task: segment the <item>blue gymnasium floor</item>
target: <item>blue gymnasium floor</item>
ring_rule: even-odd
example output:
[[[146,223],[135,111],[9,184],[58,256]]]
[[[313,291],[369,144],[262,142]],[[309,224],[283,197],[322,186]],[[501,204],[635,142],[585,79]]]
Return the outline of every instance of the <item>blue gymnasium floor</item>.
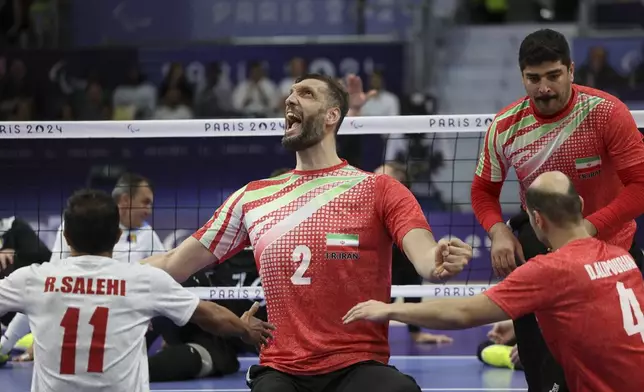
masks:
[[[497,369],[488,367],[480,363],[475,356],[476,347],[484,340],[489,327],[478,328],[462,331],[448,331],[446,334],[454,338],[454,343],[442,345],[418,345],[411,341],[404,326],[392,326],[390,338],[392,354],[391,364],[403,372],[413,376],[423,391],[527,391],[523,372],[515,372],[508,369]],[[251,365],[257,362],[257,358],[241,358],[241,370],[236,374],[218,379],[203,379],[198,381],[151,384],[151,390],[170,392],[243,392],[248,390],[245,384],[245,371]],[[32,364],[9,363],[5,368],[0,369],[0,391],[5,392],[28,392],[31,384]]]

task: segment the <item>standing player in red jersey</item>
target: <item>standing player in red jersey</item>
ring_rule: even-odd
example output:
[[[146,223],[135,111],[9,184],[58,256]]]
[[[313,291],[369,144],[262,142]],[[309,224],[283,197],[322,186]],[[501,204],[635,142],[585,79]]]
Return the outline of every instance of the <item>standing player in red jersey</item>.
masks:
[[[273,178],[251,182],[231,195],[204,226],[173,251],[147,259],[152,264],[163,269],[179,281],[213,263],[221,263],[248,245],[252,245],[266,299],[268,320],[276,326],[273,341],[260,353],[260,364],[249,368],[248,383],[253,392],[337,391],[402,392],[421,391],[413,379],[388,366],[389,355],[388,326],[368,324],[345,326],[341,319],[354,303],[373,298],[389,302],[391,290],[391,263],[393,243],[403,250],[421,276],[434,281],[447,278],[461,271],[472,257],[472,248],[458,240],[436,242],[418,202],[407,188],[390,176],[363,172],[337,157],[336,134],[349,110],[358,111],[367,98],[357,77],[349,77],[348,92],[334,79],[319,75],[307,75],[296,80],[286,101],[283,146],[296,152],[297,169]]]
[[[349,325],[358,320],[395,320],[435,329],[462,329],[520,317],[535,311],[547,343],[556,359],[563,364],[569,390],[577,392],[641,391],[644,384],[644,317],[641,306],[644,302],[644,281],[632,256],[624,249],[592,237],[586,229],[582,212],[584,201],[576,191],[571,181],[562,172],[547,172],[536,178],[526,192],[525,200],[530,222],[540,240],[552,249],[551,253],[537,256],[525,265],[515,270],[503,281],[482,294],[466,298],[437,299],[419,304],[388,304],[372,301],[356,305],[344,318]]]
[[[626,105],[613,96],[598,90],[573,84],[574,69],[565,37],[556,31],[545,29],[529,34],[520,45],[519,63],[527,95],[499,112],[487,132],[471,190],[473,212],[492,240],[491,253],[493,267],[498,275],[505,276],[520,263],[547,252],[547,248],[539,242],[525,217],[523,223],[513,228],[518,234],[518,239],[503,221],[499,197],[503,183],[510,168],[514,168],[520,183],[520,198],[525,207],[525,191],[538,175],[546,171],[561,171],[569,177],[584,200],[584,224],[592,236],[629,250],[641,269],[643,254],[634,243],[635,218],[644,212],[644,142]],[[550,391],[557,383],[559,392],[566,391],[564,373],[547,350],[534,314],[514,320],[519,356],[524,368],[530,392]]]

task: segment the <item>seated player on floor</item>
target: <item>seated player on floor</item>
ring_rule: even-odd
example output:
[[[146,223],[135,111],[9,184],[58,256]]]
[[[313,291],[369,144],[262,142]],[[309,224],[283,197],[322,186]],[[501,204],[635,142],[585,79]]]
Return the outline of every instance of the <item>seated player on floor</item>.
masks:
[[[167,274],[160,270],[146,265],[121,263],[111,258],[114,246],[121,235],[118,206],[109,195],[101,191],[85,190],[76,193],[69,199],[64,214],[65,224],[64,235],[70,247],[71,256],[57,263],[45,263],[19,269],[0,282],[0,315],[13,311],[29,315],[35,338],[35,364],[31,391],[107,390],[128,391],[149,391],[144,334],[152,317],[164,315],[180,326],[190,321],[215,334],[240,337],[250,344],[265,344],[271,336],[272,325],[252,317],[260,304],[256,304],[240,318],[228,310],[211,302],[200,301],[198,297],[178,284]]]
[[[515,270],[503,281],[482,294],[466,298],[436,299],[418,304],[389,304],[373,301],[358,304],[344,316],[344,323],[393,320],[415,324],[434,329],[462,329],[520,317],[525,314],[535,313],[547,344],[558,362],[562,364],[571,391],[640,391],[644,382],[644,318],[640,304],[644,303],[644,280],[632,256],[625,250],[592,237],[583,224],[583,200],[579,196],[569,178],[560,172],[547,172],[538,176],[526,191],[526,205],[531,224],[540,240],[551,249],[551,253],[537,256]]]
[[[150,355],[149,362],[150,382],[180,381],[208,377],[219,377],[235,373],[241,368],[237,356],[249,353],[257,356],[258,352],[255,346],[246,344],[239,339],[217,336],[203,330],[198,325],[191,323],[179,328],[167,318],[159,317],[152,320],[154,332],[160,335],[164,342],[163,349]],[[257,285],[259,280],[252,249],[249,248],[230,259],[227,263],[219,264],[208,270],[199,272],[183,283],[183,287],[226,287],[235,286],[246,287]],[[225,307],[240,317],[248,309],[250,300],[217,300],[217,304]],[[265,307],[262,302],[254,316],[262,321],[267,319]]]

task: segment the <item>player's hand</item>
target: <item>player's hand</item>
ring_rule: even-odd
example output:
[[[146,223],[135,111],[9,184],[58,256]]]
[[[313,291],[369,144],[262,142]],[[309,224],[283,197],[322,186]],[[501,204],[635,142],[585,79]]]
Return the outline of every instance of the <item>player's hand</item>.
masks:
[[[453,238],[449,240],[443,239],[440,240],[434,250],[435,252],[435,262],[434,275],[438,278],[442,280],[448,279],[458,274],[467,266],[473,255],[472,247],[457,238]]]
[[[369,301],[363,302],[358,304],[348,311],[343,318],[343,323],[348,324],[360,320],[367,320],[377,322],[389,321],[391,305],[389,304],[373,300]]]
[[[412,332],[410,334],[415,343],[424,344],[433,344],[452,343],[454,339],[446,335],[438,334],[434,334],[423,332]]]
[[[14,261],[15,251],[16,250],[7,248],[5,249],[0,250],[0,271],[3,271],[8,269],[13,263]]]
[[[372,98],[377,94],[377,90],[371,90],[366,93],[364,91],[362,80],[359,76],[353,74],[349,74],[346,79],[346,85],[347,91],[349,95],[349,108],[354,111],[359,111],[365,104],[368,100]]]
[[[511,351],[510,356],[511,362],[516,366],[521,364],[517,345],[514,345]]]
[[[256,318],[254,316],[260,306],[259,302],[254,302],[251,308],[241,316],[241,320],[247,324],[248,326],[246,335],[241,338],[245,343],[255,345],[259,349],[263,346],[268,344],[268,340],[273,338],[271,331],[275,330],[275,326],[269,323]]]
[[[517,267],[516,258],[517,256],[521,262],[526,262],[521,245],[510,229],[503,223],[498,223],[490,230],[492,243],[491,248],[492,267],[497,277],[503,277],[508,275]]]
[[[492,341],[497,344],[506,344],[511,340],[515,338],[514,327],[512,321],[501,321],[503,322],[498,322],[493,325],[492,329],[488,332],[487,337]]]

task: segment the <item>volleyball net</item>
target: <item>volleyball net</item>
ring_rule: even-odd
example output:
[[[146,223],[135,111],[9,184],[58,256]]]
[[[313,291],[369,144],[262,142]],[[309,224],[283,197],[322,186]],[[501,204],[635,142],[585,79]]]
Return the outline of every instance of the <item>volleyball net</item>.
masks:
[[[166,250],[175,247],[207,221],[216,209],[230,194],[250,181],[270,177],[275,170],[294,168],[294,154],[281,148],[281,139],[284,129],[284,119],[231,119],[223,120],[122,121],[87,122],[0,122],[0,164],[2,168],[0,200],[0,236],[9,226],[1,224],[16,216],[26,220],[49,248],[53,246],[66,200],[76,189],[89,186],[111,192],[119,176],[126,172],[138,173],[150,179],[154,186],[154,202],[152,212],[146,219],[159,236]],[[473,246],[474,258],[463,272],[446,284],[392,285],[392,297],[411,297],[469,296],[481,293],[497,282],[492,270],[489,253],[490,241],[471,211],[470,187],[486,130],[494,118],[492,114],[379,117],[355,117],[345,119],[337,139],[340,155],[359,168],[371,172],[384,163],[392,163],[404,172],[404,180],[421,204],[437,240],[454,236]],[[240,281],[236,286],[191,288],[203,299],[263,299],[263,292],[259,278],[251,284]],[[500,196],[503,211],[507,219],[520,210],[516,177],[511,171]],[[638,127],[644,128],[644,111],[632,111]]]

